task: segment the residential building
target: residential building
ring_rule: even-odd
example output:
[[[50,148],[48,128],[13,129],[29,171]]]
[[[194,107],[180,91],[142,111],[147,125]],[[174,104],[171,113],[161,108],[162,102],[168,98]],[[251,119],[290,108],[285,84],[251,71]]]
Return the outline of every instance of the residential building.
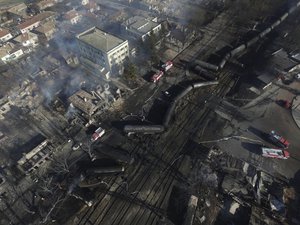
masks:
[[[261,70],[257,70],[254,72],[256,75],[256,79],[260,82],[255,82],[261,84],[257,87],[263,89],[267,87],[273,83],[273,82],[279,78],[283,78],[285,74],[288,74],[300,68],[300,66],[299,62],[295,61],[289,57],[289,54],[284,50],[280,48],[281,49],[274,51],[276,52],[269,52],[271,53],[270,57],[266,63],[267,66],[263,69]]]
[[[73,24],[77,24],[79,21],[80,23],[80,21],[82,17],[81,13],[80,15],[76,10],[71,10],[67,12],[66,12],[64,16],[65,21],[66,20],[73,25]]]
[[[45,43],[52,39],[53,38],[55,33],[57,29],[56,30],[55,23],[53,21],[49,21],[44,24],[40,26],[34,30],[38,35],[39,39],[41,43]]]
[[[0,22],[2,27],[6,25],[7,24],[13,23],[13,21],[10,15],[7,11],[3,10],[1,11],[0,9]]]
[[[23,18],[27,18],[30,16],[28,16],[26,11],[27,9],[27,5],[23,3],[19,3],[21,4],[18,4],[8,9],[7,11],[12,17],[21,18],[19,17]]]
[[[55,14],[54,12],[46,11],[48,12],[43,12],[37,15],[32,17],[24,22],[18,25],[17,27],[20,31],[21,33],[25,33],[34,29],[35,28],[36,28],[43,22],[44,22],[55,19],[54,18]]]
[[[97,73],[103,74],[104,72],[107,79],[109,78],[109,74],[106,72],[109,71],[116,72],[120,74],[122,69],[125,58],[129,56],[129,48],[128,41],[107,33],[98,28],[94,27],[87,30],[77,36],[77,38],[81,59],[82,64],[89,70],[98,70]]]
[[[84,6],[87,11],[92,13],[96,11],[100,10],[100,5],[98,4],[94,1],[89,1],[89,3],[85,5]]]
[[[12,102],[7,99],[2,98],[1,100],[0,98],[0,120],[3,120],[5,118],[4,115],[11,110],[11,106],[13,105]]]
[[[24,54],[23,49],[11,43],[8,43],[1,47],[0,48],[0,59],[5,63],[12,61],[17,59]]]
[[[36,4],[39,10],[43,10],[47,8],[55,5],[56,3],[56,1],[54,0],[43,0],[41,1]]]
[[[122,22],[122,27],[124,31],[128,34],[132,36],[136,39],[140,39],[143,41],[145,41],[146,37],[150,35],[152,33],[156,34],[157,33],[161,30],[161,24],[157,22],[157,18],[147,18],[140,16],[135,16],[131,18],[130,18],[123,23]]]
[[[28,33],[21,34],[15,38],[14,37],[14,41],[18,43],[23,45],[25,47],[34,47],[38,45],[38,35],[31,32],[26,32]]]
[[[13,38],[13,37],[9,30],[5,29],[1,29],[0,27],[0,40],[3,44],[4,43],[12,38]]]
[[[70,101],[71,107],[74,107],[85,113],[86,115],[90,116],[94,114],[96,112],[97,108],[97,104],[99,100],[97,97],[83,90],[80,90],[68,98],[69,103]]]
[[[79,60],[77,56],[76,55],[72,53],[62,52],[62,56],[67,64],[71,66],[75,66],[79,64]]]
[[[48,140],[47,139],[43,141],[34,148],[29,151],[28,153],[24,154],[22,158],[17,161],[18,167],[21,171],[27,174],[28,174],[39,168],[45,161],[49,159],[53,149],[52,149]]]

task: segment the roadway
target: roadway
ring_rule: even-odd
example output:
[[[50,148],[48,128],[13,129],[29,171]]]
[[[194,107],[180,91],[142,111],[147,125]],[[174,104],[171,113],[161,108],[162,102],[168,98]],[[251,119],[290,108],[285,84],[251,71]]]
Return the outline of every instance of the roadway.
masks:
[[[289,179],[293,179],[300,169],[300,144],[299,140],[300,130],[295,122],[290,109],[287,109],[277,104],[276,100],[281,99],[291,101],[295,95],[295,90],[299,90],[300,86],[300,82],[293,82],[291,85],[287,86],[278,81],[270,87],[268,89],[263,95],[250,102],[242,109],[243,113],[247,114],[248,116],[247,120],[240,121],[238,125],[231,122],[227,123],[230,128],[224,131],[223,136],[237,135],[257,140],[259,142],[266,145],[276,147],[263,136],[263,133],[269,133],[272,129],[287,139],[290,143],[289,151],[291,156],[288,160],[283,160],[264,158],[260,155],[260,144],[256,145],[242,139],[231,139],[227,141],[219,142],[218,145],[225,151],[244,160],[256,165],[263,170],[275,175],[279,174]]]

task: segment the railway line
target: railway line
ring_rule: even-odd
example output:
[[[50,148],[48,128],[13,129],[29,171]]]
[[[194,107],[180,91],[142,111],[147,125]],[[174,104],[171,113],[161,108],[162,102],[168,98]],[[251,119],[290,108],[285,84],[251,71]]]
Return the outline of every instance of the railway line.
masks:
[[[131,142],[135,144],[129,151],[131,155],[141,155],[142,157],[139,163],[132,168],[127,169],[128,175],[125,181],[117,177],[113,177],[106,180],[107,188],[99,190],[94,205],[81,214],[80,219],[76,224],[80,225],[97,224],[155,224],[156,221],[165,216],[165,206],[172,189],[171,187],[178,181],[182,182],[185,179],[178,173],[178,169],[181,165],[183,160],[181,156],[189,138],[196,134],[198,129],[205,121],[211,110],[203,107],[203,102],[197,101],[203,92],[201,91],[194,91],[184,98],[183,102],[184,104],[177,107],[176,114],[183,115],[181,120],[176,120],[171,126],[171,131],[161,135],[160,140],[158,135],[147,136],[140,138],[131,138]],[[211,33],[206,37],[206,41],[202,42],[196,49],[192,42],[190,49],[183,51],[181,55],[175,59],[184,58],[189,60],[193,60],[198,57],[200,53],[206,51],[208,52],[213,49],[210,45],[224,30],[234,23],[230,20],[228,21],[223,18],[221,33],[216,29],[212,29]],[[231,81],[231,76],[232,72],[226,70],[219,73],[220,83],[216,88],[208,88],[209,92],[221,97],[225,94]],[[141,147],[145,143],[158,143],[153,145],[154,149],[147,148],[145,152]],[[176,68],[175,73],[182,73],[182,68]],[[145,158],[146,157],[152,157],[152,160]],[[158,148],[159,145],[164,148]]]
[[[168,199],[168,193],[172,190],[171,187],[174,183],[175,179],[171,176],[168,174],[169,170],[167,170],[161,180],[157,180],[160,184],[160,188],[157,190],[155,190],[155,195],[152,195],[152,198],[149,199],[148,202],[154,202],[153,205],[158,208],[162,208],[163,203]],[[198,126],[202,124],[207,116],[210,112],[210,110],[204,110],[201,116],[197,122],[193,121],[193,119],[188,119],[186,124],[185,125],[198,127]],[[138,218],[140,219],[136,219],[136,223],[134,222],[131,224],[151,224],[154,222],[148,223],[151,217],[151,212],[147,212],[142,208],[139,209],[144,211],[140,217]],[[191,111],[195,112],[199,111],[195,108],[201,109],[199,108],[203,108],[201,104],[194,104],[194,109]],[[184,137],[184,141],[178,149],[183,149],[189,139]],[[196,133],[182,130],[181,131],[180,133],[184,132],[188,136],[192,136]],[[225,82],[219,94],[223,94],[227,86]],[[148,218],[146,223],[142,223],[140,221],[144,218]],[[177,164],[179,167],[181,163],[181,160],[179,160]],[[150,215],[148,216],[142,215],[145,213],[150,213]],[[185,109],[189,108],[188,104]],[[190,117],[193,118],[194,115]],[[178,154],[179,153],[175,154],[174,155],[174,156]],[[137,213],[136,215],[135,219],[137,217]],[[155,187],[155,185],[152,186]],[[176,124],[179,125],[181,124]]]
[[[135,212],[135,216],[130,218],[131,220],[130,224],[139,224],[144,217],[143,214],[148,213],[149,216],[145,224],[152,224],[158,218],[157,213],[149,211],[149,204],[156,209],[160,209],[170,193],[171,187],[177,179],[173,172],[175,166],[180,166],[182,160],[178,160],[174,165],[168,165],[162,174],[153,181],[149,183],[149,179],[154,176],[156,171],[159,166],[160,161],[172,162],[177,159],[190,136],[195,134],[188,131],[193,129],[186,129],[187,126],[192,126],[197,127],[204,121],[206,116],[211,112],[208,110],[204,111],[202,115],[196,123],[193,118],[197,117],[196,115],[203,106],[198,104],[193,103],[195,102],[190,100],[188,102],[193,104],[186,104],[181,111],[182,114],[184,110],[193,112],[193,115],[186,117],[186,121],[176,122],[175,124],[177,132],[171,132],[172,137],[168,138],[169,142],[164,149],[160,150],[161,154],[159,160],[156,160],[145,167],[143,171],[138,174],[136,173],[129,175],[127,182],[129,185],[129,189],[134,189],[135,193],[131,198],[127,198],[125,202],[124,201],[120,203],[120,197],[116,197],[106,204],[102,206],[100,211],[96,206],[93,213],[101,212],[92,223],[95,224],[105,224],[105,221],[110,221],[110,224],[123,224],[122,221],[129,221],[128,215],[131,215],[130,211],[138,206],[138,208]],[[227,81],[230,81],[229,77],[224,76],[223,81],[218,89],[218,95],[222,95],[228,86]],[[145,187],[151,189],[143,200],[146,207],[140,206],[141,202],[139,195]],[[114,191],[127,196],[128,194],[126,189],[121,185]],[[183,141],[178,147],[178,144],[172,141],[180,137]],[[90,219],[84,222],[79,224],[88,224],[87,221],[91,221],[91,214],[87,217]],[[171,152],[167,149],[177,149],[177,151]],[[123,212],[116,215],[110,215],[117,212]],[[191,94],[196,98],[198,97],[195,93]],[[115,218],[112,222],[110,218]],[[194,107],[191,111],[191,105]],[[105,194],[109,194],[109,192],[104,192]],[[101,200],[99,204],[103,203]]]

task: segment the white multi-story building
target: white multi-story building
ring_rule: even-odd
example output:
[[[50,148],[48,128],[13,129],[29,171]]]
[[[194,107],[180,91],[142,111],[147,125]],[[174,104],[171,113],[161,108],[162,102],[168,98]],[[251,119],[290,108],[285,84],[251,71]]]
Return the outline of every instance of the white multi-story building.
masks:
[[[129,48],[128,41],[124,40],[112,35],[105,32],[95,27],[93,27],[78,35],[77,36],[78,44],[81,56],[81,61],[83,65],[91,71],[96,69],[101,74],[105,74],[106,78],[109,79],[109,73],[107,73],[111,71],[121,73],[123,65],[125,58],[129,56]]]
[[[151,33],[155,34],[159,32],[161,29],[161,24],[157,22],[157,18],[147,18],[140,16],[135,16],[131,18],[130,18],[123,23],[122,26],[123,28],[126,32],[127,33],[137,39],[142,39],[140,40],[145,41],[146,37],[150,35]]]

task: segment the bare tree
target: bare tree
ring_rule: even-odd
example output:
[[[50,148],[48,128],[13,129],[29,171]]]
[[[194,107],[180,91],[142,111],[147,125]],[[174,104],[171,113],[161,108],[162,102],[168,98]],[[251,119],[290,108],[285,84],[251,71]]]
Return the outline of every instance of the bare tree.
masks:
[[[95,154],[91,151],[93,151],[92,144],[93,143],[89,142],[85,145],[82,145],[81,147],[84,152],[86,152],[91,160],[92,161],[94,161],[96,158]]]
[[[68,161],[70,154],[68,153],[61,155],[53,155],[51,159],[53,163],[54,164],[50,167],[50,171],[55,172],[57,174],[66,174],[70,172],[70,165]]]
[[[11,186],[14,192],[18,198],[18,200],[20,200],[23,204],[25,207],[23,208],[27,213],[34,214],[36,213],[34,209],[33,211],[34,206],[33,205],[29,200],[24,197],[24,191],[20,189],[20,187],[12,185]]]
[[[59,195],[51,205],[52,205],[50,209],[46,212],[45,216],[42,217],[45,219],[41,220],[40,224],[43,224],[47,222],[53,211],[57,206],[57,205],[63,201],[68,197],[66,195],[65,197],[63,194]]]

